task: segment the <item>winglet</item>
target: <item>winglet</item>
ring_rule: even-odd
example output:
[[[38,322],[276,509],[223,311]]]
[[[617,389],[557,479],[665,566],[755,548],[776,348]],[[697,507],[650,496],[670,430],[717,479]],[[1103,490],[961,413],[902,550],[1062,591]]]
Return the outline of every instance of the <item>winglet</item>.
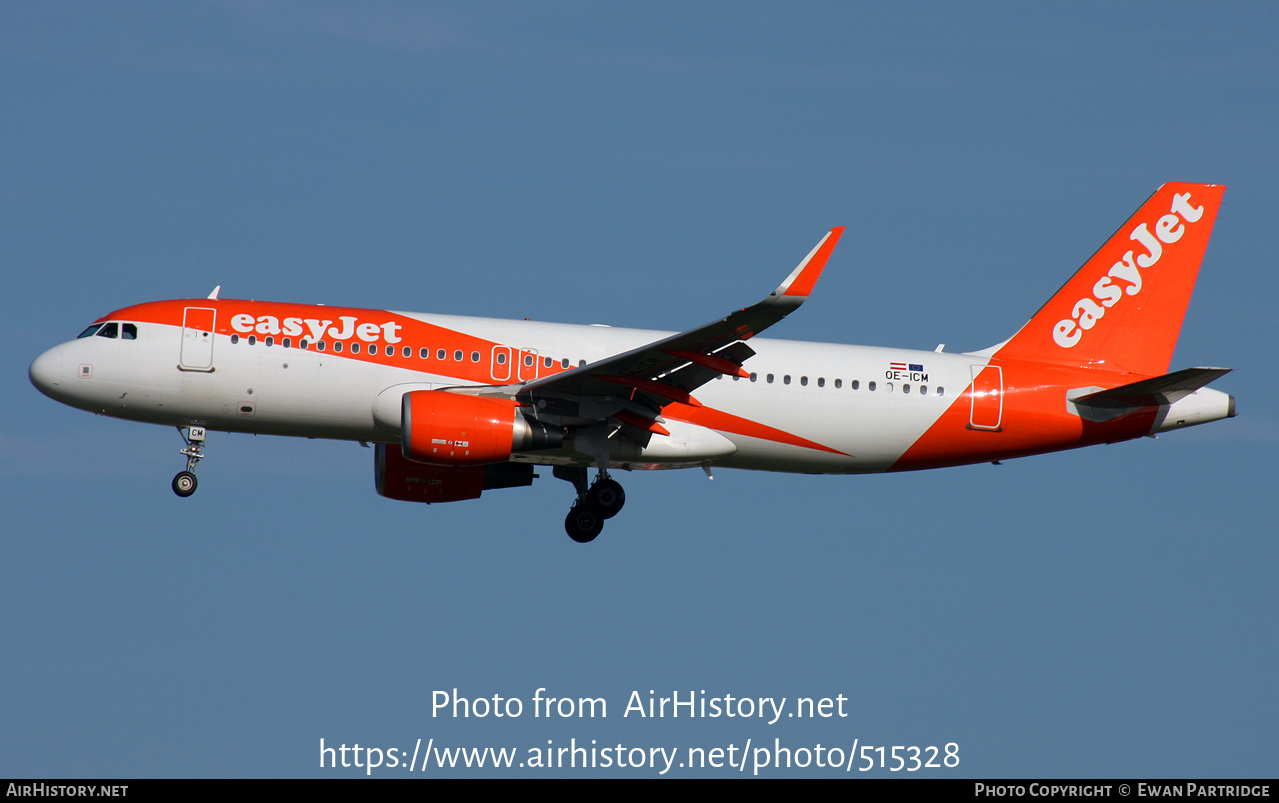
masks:
[[[769,297],[797,297],[802,300],[810,294],[845,228],[841,226],[830,230],[786,279]]]

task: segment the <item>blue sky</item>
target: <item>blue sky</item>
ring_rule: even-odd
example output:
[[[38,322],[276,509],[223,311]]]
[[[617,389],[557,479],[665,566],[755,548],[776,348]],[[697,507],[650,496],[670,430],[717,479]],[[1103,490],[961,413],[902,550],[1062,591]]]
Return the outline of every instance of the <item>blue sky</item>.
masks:
[[[336,776],[357,771],[319,769],[319,745],[533,747],[569,744],[725,748],[729,745],[960,745],[959,776],[1273,776],[1276,650],[1273,323],[1279,14],[1268,4],[691,4],[370,3],[6,4],[0,11],[0,237],[3,241],[3,375],[15,406],[0,422],[4,560],[0,562],[0,776]],[[1214,386],[1238,397],[1239,418],[1159,438],[990,465],[893,476],[809,477],[739,472],[641,472],[625,477],[629,506],[589,548],[571,543],[561,530],[570,488],[549,477],[472,502],[418,507],[375,495],[371,453],[352,444],[213,433],[196,496],[179,501],[167,486],[182,462],[174,431],[91,416],[43,398],[25,377],[31,359],[111,309],[158,298],[239,297],[671,329],[689,328],[763,297],[832,225],[849,227],[810,303],[769,334],[794,339],[972,351],[1005,339],[1165,180],[1225,183],[1228,187],[1172,368],[1217,364],[1237,369]],[[621,717],[631,691],[758,697],[849,697],[847,717],[802,721]],[[432,691],[531,698],[543,686],[552,696],[605,697],[610,716],[596,720],[432,718]],[[652,777],[646,768],[561,773]],[[828,775],[815,767],[768,775]]]

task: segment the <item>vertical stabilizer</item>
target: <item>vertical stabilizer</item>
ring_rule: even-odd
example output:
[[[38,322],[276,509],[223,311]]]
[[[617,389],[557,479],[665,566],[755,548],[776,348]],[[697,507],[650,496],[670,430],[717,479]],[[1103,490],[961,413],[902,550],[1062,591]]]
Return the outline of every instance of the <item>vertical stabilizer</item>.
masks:
[[[1163,375],[1167,371],[1225,187],[1221,185],[1170,183],[1163,185],[996,354],[1000,358],[1036,360],[1099,367],[1149,376]]]

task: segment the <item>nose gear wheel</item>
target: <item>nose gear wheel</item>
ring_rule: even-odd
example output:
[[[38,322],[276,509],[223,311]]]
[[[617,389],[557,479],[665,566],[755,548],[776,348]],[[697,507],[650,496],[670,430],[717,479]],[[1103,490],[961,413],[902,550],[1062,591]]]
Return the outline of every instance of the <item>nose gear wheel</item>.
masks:
[[[198,482],[194,470],[199,461],[204,458],[203,447],[206,437],[205,427],[195,426],[184,428],[177,428],[187,447],[179,452],[188,458],[186,469],[175,475],[172,481],[172,488],[175,494],[183,498],[191,496],[197,490]]]

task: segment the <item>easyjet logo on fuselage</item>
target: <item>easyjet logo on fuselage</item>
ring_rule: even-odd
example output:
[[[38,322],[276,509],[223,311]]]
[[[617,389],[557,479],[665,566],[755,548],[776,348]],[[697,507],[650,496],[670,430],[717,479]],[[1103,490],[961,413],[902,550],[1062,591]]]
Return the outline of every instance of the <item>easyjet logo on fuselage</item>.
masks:
[[[393,344],[401,341],[398,331],[402,328],[401,324],[391,321],[378,324],[359,321],[357,316],[339,316],[337,320],[305,319],[298,317],[287,317],[283,319],[270,315],[254,316],[250,314],[237,314],[232,317],[231,326],[237,332],[245,334],[301,336],[305,333],[312,341],[327,338],[344,341],[355,337],[364,342],[371,343],[381,340]]]
[[[1134,251],[1130,250],[1095,283],[1092,289],[1093,297],[1080,298],[1072,308],[1071,317],[1057,322],[1053,330],[1053,339],[1058,346],[1069,349],[1081,341],[1085,331],[1093,328],[1109,309],[1122,300],[1125,294],[1133,297],[1142,291],[1143,284],[1141,270],[1154,266],[1161,259],[1164,244],[1172,244],[1181,239],[1186,230],[1183,222],[1192,224],[1200,220],[1204,211],[1202,205],[1195,207],[1190,205],[1190,193],[1173,194],[1170,213],[1162,216],[1155,222],[1153,234],[1145,221],[1130,232],[1129,239],[1135,241],[1148,252],[1134,257]]]

